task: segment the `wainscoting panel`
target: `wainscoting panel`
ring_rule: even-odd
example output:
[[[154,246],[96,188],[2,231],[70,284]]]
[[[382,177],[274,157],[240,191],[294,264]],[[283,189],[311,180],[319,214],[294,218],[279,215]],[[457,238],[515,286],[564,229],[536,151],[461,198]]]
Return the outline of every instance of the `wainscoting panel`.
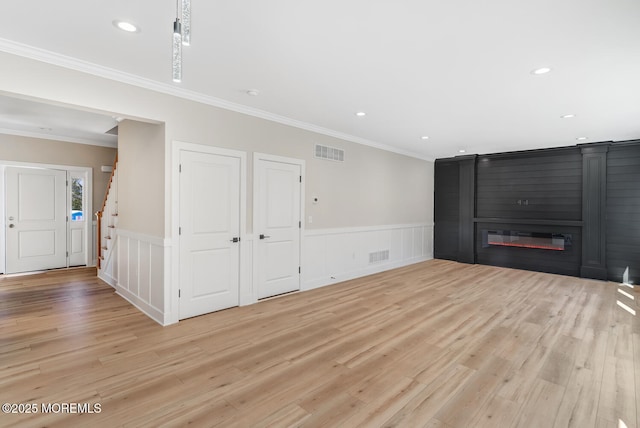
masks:
[[[433,225],[422,224],[383,226],[334,229],[306,230],[304,239],[302,277],[302,290],[307,290],[415,263],[433,258]]]
[[[90,266],[96,266],[97,264],[97,256],[96,252],[97,248],[96,244],[97,240],[97,223],[94,219],[92,222],[91,228],[92,238],[90,241],[93,245],[90,245],[90,255],[88,261],[91,263]]]
[[[140,245],[138,254],[139,258],[139,266],[151,266],[151,245]],[[138,274],[138,284],[151,284],[151,269],[141,269]],[[139,288],[138,295],[143,301],[150,302],[152,301],[150,299],[151,293],[150,287],[144,286]]]
[[[115,251],[111,251],[107,253],[106,259],[102,261],[101,266],[97,271],[98,277],[113,287],[116,288],[117,281],[116,276],[118,263],[117,262],[117,257]]]
[[[358,247],[359,245],[358,234],[333,234],[308,237],[314,240],[319,240],[320,245],[325,242],[325,247],[319,255],[317,251],[310,253],[308,259],[314,267],[309,266],[310,270],[309,275],[316,278],[321,277],[325,274],[326,266],[330,266],[334,272],[349,272],[357,270],[358,266],[364,263],[364,254],[359,254]],[[313,263],[313,261],[322,261],[326,258],[326,263]],[[305,267],[305,273],[308,268]],[[358,257],[362,258],[359,261]]]
[[[411,224],[371,227],[315,230],[307,231],[304,235],[302,254],[301,290],[307,290],[415,263],[433,258],[433,225],[423,224]],[[99,277],[116,288],[117,293],[160,324],[165,325],[177,322],[171,310],[171,273],[167,265],[171,256],[171,244],[160,238],[142,235],[119,229],[114,237],[114,249],[99,271]],[[243,241],[242,259],[240,305],[245,305],[257,302],[252,272],[252,236],[247,236]]]
[[[165,325],[165,266],[165,247],[170,246],[160,238],[142,235],[118,229],[114,239],[115,251],[111,252],[112,257],[105,261],[103,268],[99,270],[99,277],[116,288],[117,293],[134,305],[158,323]]]

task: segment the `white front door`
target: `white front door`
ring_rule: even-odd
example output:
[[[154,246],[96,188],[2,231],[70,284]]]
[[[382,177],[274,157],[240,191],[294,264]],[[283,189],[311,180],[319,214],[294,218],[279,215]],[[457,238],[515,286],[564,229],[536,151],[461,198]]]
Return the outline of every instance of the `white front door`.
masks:
[[[180,292],[179,318],[183,319],[239,305],[240,207],[240,159],[236,157],[180,150],[180,237]]]
[[[6,273],[13,273],[67,267],[67,191],[67,172],[58,170],[14,167],[7,167],[5,175],[6,183]]]
[[[254,234],[258,240],[257,247],[257,290],[259,299],[268,297],[300,289],[300,249],[301,221],[301,182],[302,168],[300,164],[263,159],[256,155],[254,169],[254,188],[256,205],[253,210],[256,218]]]

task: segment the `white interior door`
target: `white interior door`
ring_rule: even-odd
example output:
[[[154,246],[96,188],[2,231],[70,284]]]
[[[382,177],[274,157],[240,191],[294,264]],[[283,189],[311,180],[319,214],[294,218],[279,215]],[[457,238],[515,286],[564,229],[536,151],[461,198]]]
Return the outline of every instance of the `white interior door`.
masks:
[[[14,167],[7,167],[5,171],[6,197],[6,273],[13,273],[67,267],[67,191],[67,172],[58,170]]]
[[[301,165],[271,160],[256,158],[254,168],[254,188],[256,204],[253,211],[256,218],[256,229],[254,234],[258,240],[257,247],[257,290],[259,299],[268,297],[300,289],[300,249],[301,221]]]
[[[181,150],[180,157],[180,319],[191,317],[239,305],[240,207],[240,158]]]

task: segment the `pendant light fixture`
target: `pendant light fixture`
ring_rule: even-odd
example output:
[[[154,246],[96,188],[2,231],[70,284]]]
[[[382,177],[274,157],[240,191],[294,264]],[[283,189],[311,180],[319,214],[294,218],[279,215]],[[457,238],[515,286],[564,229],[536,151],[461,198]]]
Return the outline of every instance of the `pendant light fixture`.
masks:
[[[189,46],[191,37],[190,38],[191,32],[191,0],[182,0],[182,9],[181,7],[182,17],[181,21],[182,27],[182,42],[184,46]]]
[[[180,19],[176,18],[173,25],[173,50],[172,71],[173,81],[179,83],[182,79],[182,41],[181,26]]]
[[[191,22],[191,0],[176,0],[176,18],[173,24],[173,30],[172,47],[173,51],[172,60],[172,73],[173,81],[179,83],[182,79],[182,46],[190,46]]]

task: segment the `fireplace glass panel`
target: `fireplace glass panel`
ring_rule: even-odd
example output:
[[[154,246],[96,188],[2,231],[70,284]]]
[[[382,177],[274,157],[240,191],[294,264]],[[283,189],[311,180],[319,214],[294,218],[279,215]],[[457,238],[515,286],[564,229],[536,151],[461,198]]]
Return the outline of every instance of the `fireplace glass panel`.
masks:
[[[566,251],[571,244],[571,234],[531,232],[508,230],[483,230],[483,248],[495,246],[540,249],[556,251]]]

